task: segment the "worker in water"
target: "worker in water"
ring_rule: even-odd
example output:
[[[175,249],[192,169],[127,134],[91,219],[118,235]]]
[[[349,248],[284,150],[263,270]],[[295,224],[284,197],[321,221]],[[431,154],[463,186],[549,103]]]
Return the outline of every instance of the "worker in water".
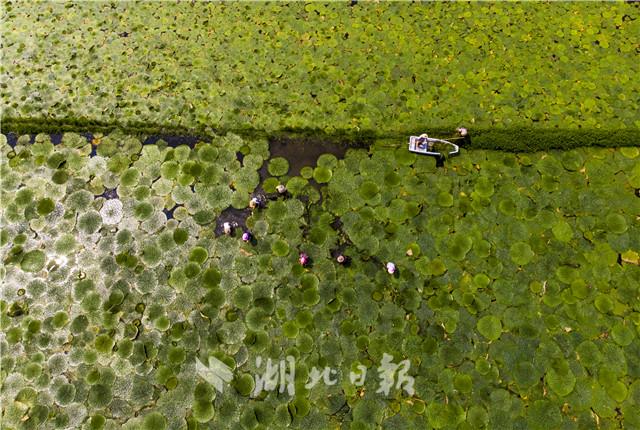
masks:
[[[431,151],[432,147],[431,143],[428,138],[427,134],[423,134],[418,137],[417,144],[418,149],[424,150]]]
[[[253,197],[252,197],[249,203],[249,207],[252,209],[263,208],[266,206],[266,200],[263,195],[258,195]]]
[[[224,234],[226,235],[230,235],[234,232],[232,231],[239,225],[235,222],[224,222],[222,226]]]

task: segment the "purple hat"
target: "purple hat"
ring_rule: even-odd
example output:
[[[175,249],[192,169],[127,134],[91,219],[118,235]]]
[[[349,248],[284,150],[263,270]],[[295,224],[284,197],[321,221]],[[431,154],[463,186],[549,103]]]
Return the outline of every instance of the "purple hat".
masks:
[[[394,263],[390,262],[389,261],[386,265],[386,269],[389,274],[394,274],[396,271],[396,267]]]
[[[309,260],[309,258],[307,254],[303,252],[299,254],[299,262],[302,266],[306,266],[308,264]]]

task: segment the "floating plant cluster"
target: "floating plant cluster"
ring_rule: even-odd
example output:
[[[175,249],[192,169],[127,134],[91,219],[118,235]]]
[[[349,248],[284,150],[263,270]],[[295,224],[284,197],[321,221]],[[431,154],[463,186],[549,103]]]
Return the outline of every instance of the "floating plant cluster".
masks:
[[[268,142],[229,135],[189,146],[143,145],[137,138],[119,133],[88,139],[70,132],[55,146],[48,135],[20,136],[13,148],[0,136],[3,211],[0,235],[3,281],[0,322],[2,427],[9,429],[208,429],[335,428],[370,429],[457,428],[640,428],[640,223],[640,152],[638,148],[592,149],[527,154],[469,151],[438,169],[434,159],[391,148],[350,149],[343,160],[327,153],[294,177],[285,158],[269,158]],[[279,361],[290,355],[296,359],[295,394],[267,390],[254,397],[259,357]],[[409,362],[415,391],[378,392],[375,371],[386,353]],[[343,376],[338,384],[305,387],[313,368],[333,367],[345,376],[362,365],[373,375],[359,388]],[[196,370],[196,362],[207,363],[213,356],[233,370],[233,380],[219,393]],[[246,209],[256,194],[271,197],[255,204],[244,226],[220,234],[220,216],[227,207]],[[260,168],[271,176],[261,181]]]
[[[640,14],[635,2],[554,2],[543,7],[533,2],[341,2],[170,2],[159,8],[152,2],[5,2],[2,13],[3,54],[7,60],[0,68],[2,118],[45,126],[52,124],[116,124],[129,127],[173,125],[185,129],[264,130],[275,132],[287,129],[356,132],[363,131],[395,135],[419,130],[426,124],[450,129],[460,124],[498,129],[519,126],[537,128],[568,128],[575,133],[581,128],[639,129],[637,63]]]

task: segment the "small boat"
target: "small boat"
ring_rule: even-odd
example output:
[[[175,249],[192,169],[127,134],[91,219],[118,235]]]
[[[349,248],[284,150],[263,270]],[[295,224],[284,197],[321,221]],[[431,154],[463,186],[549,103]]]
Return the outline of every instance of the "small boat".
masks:
[[[409,151],[411,152],[439,157],[443,157],[445,154],[435,149],[436,144],[444,144],[450,146],[451,150],[445,155],[452,156],[459,155],[459,146],[453,143],[443,139],[431,138],[425,133],[418,136],[410,136],[409,145]]]

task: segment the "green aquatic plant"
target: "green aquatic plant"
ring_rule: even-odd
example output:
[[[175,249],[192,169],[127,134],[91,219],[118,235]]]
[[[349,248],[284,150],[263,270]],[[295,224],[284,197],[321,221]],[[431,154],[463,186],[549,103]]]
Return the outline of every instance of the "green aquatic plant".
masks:
[[[475,144],[496,148],[542,149],[540,146],[619,145],[637,140],[637,120],[629,106],[637,89],[633,76],[634,6],[624,3],[609,6],[562,3],[543,10],[525,2],[514,6],[457,3],[417,9],[413,4],[296,4],[284,9],[276,4],[228,5],[210,4],[174,4],[160,11],[144,3],[131,8],[79,4],[72,12],[60,4],[46,9],[51,19],[40,23],[42,31],[34,36],[24,32],[37,8],[27,3],[13,4],[7,19],[7,56],[13,66],[2,73],[7,87],[2,99],[4,123],[30,133],[39,126],[64,130],[70,126],[92,126],[108,129],[116,123],[143,132],[195,130],[210,134],[212,129],[281,131],[285,135],[301,133],[317,138],[319,132],[352,137],[387,136],[421,131],[425,125],[452,130],[462,123],[484,128]],[[128,169],[126,159],[139,154],[141,141],[121,134],[114,137],[94,136],[93,143],[99,156],[120,158],[121,173]],[[208,163],[227,160],[226,151],[204,150],[212,146],[232,146],[241,153],[265,157],[263,139],[252,137],[249,143],[218,139],[210,143],[198,142],[198,158]],[[90,146],[85,137],[65,132],[61,146],[65,151],[55,151],[47,134],[37,138],[36,159]],[[76,55],[65,41],[67,37],[82,39],[90,46],[100,46],[100,55]],[[162,22],[167,30],[161,48],[152,50],[148,42],[157,39],[153,29],[143,26],[151,20]],[[126,29],[119,29],[105,46],[98,28],[105,21],[122,22]],[[563,169],[578,171],[582,163],[581,153],[570,152],[560,163]],[[442,35],[406,33],[421,22],[436,23]],[[250,51],[251,67],[237,67],[235,53]],[[526,17],[526,26],[512,29],[505,21],[505,16]],[[555,76],[565,76],[553,93],[535,92],[548,86]],[[49,63],[50,56],[65,59],[68,69]],[[193,72],[185,77],[177,72],[187,63]],[[140,62],[131,52],[144,52],[149,62]],[[27,38],[34,50],[27,57],[23,51]],[[186,161],[186,149],[179,149],[176,161]],[[427,51],[432,68],[420,67]],[[602,79],[611,70],[621,71],[613,79]],[[107,72],[112,56],[122,60]],[[346,68],[369,71],[365,74],[350,74]],[[203,48],[222,44],[229,49],[211,50]],[[131,84],[127,89],[121,81],[125,73]],[[417,62],[388,60],[394,56]],[[370,28],[378,28],[378,37],[371,36]],[[38,94],[25,91],[36,84]],[[78,88],[74,93],[65,89],[72,84]],[[211,80],[212,67],[220,74]],[[186,22],[191,30],[182,34]],[[251,29],[239,23],[251,22]],[[301,73],[287,73],[295,67]],[[442,37],[450,44],[443,48]]]
[[[45,265],[46,257],[44,253],[40,250],[33,250],[24,254],[20,262],[20,266],[23,271],[28,272],[37,272],[41,270]]]
[[[314,169],[313,176],[313,178],[319,183],[325,183],[329,182],[332,176],[332,172],[330,168],[323,166],[319,166]]]
[[[269,173],[273,176],[282,176],[286,175],[289,171],[289,164],[288,160],[282,157],[275,157],[269,160],[268,169]]]
[[[36,209],[38,214],[42,216],[48,215],[50,213],[55,209],[55,204],[53,200],[49,198],[43,198],[37,202]]]
[[[262,183],[266,192],[283,182],[290,192],[251,212],[245,222],[255,241],[243,242],[239,233],[221,236],[221,212],[232,204],[244,209],[260,183],[256,176],[268,156],[264,142],[251,145],[236,136],[217,137],[213,142],[173,148],[161,143],[140,148],[139,140],[121,135],[100,137],[100,162],[81,143],[52,149],[43,137],[30,153],[45,154],[38,170],[11,163],[4,146],[0,169],[10,177],[1,233],[5,293],[2,299],[3,353],[3,420],[15,428],[38,421],[55,427],[67,413],[67,427],[178,428],[185,426],[274,426],[443,428],[454,422],[465,428],[560,425],[594,425],[593,409],[604,427],[637,423],[635,372],[640,320],[633,306],[638,278],[637,199],[632,182],[637,156],[633,150],[592,150],[517,155],[473,150],[437,169],[435,160],[376,145],[366,150],[349,150],[343,159],[326,154],[295,176],[289,171]],[[385,352],[397,363],[408,358],[416,392],[409,398],[401,388],[385,396],[375,392],[381,379],[377,371]],[[289,355],[296,359],[295,395],[263,389],[254,399],[268,356],[275,363]],[[231,366],[233,376],[220,393],[195,370],[196,358],[206,364],[210,355]],[[314,367],[340,369],[337,384],[305,388]],[[56,169],[70,175],[62,187],[46,187],[52,174],[45,162],[58,151],[65,156]],[[359,363],[368,369],[365,386],[350,384],[349,371],[359,372]],[[36,206],[49,198],[54,208],[42,216]],[[384,267],[393,261],[397,270],[391,277]],[[338,253],[351,257],[347,265],[337,262]],[[304,265],[298,260],[300,252],[309,256]]]

